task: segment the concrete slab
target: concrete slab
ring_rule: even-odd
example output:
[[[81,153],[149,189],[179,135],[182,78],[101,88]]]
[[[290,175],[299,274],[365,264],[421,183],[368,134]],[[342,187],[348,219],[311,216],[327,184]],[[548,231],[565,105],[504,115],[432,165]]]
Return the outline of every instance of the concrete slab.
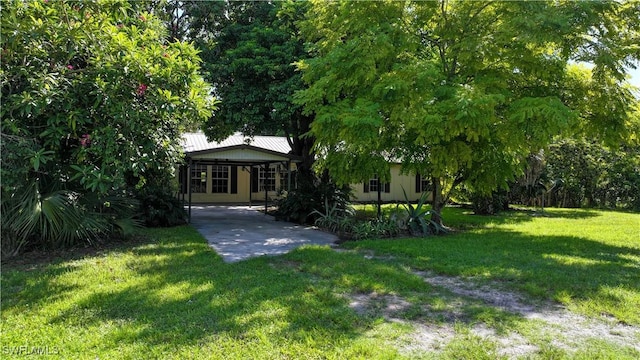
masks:
[[[208,205],[204,206],[192,206],[191,225],[201,233],[215,250],[227,262],[233,262],[264,255],[278,255],[286,253],[300,246],[310,244],[331,245],[339,239],[335,235],[317,230],[313,227],[300,225],[283,221],[275,221],[274,217],[265,214],[259,211],[260,207]]]

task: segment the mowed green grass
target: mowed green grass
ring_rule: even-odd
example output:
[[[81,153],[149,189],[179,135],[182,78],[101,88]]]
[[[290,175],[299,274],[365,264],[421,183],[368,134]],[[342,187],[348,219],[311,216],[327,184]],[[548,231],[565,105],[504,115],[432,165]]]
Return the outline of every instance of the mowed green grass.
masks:
[[[146,231],[152,240],[145,244],[108,252],[102,255],[32,267],[2,268],[2,359],[41,349],[62,358],[79,359],[202,358],[227,359],[326,358],[394,358],[398,353],[386,343],[408,330],[404,327],[385,324],[376,319],[360,316],[348,306],[348,300],[340,293],[361,292],[400,293],[404,291],[428,293],[430,289],[424,282],[397,266],[371,262],[356,254],[338,254],[328,248],[306,248],[288,257],[262,258],[231,264],[224,263],[193,228],[187,226],[171,229]]]
[[[466,231],[440,237],[367,241],[342,244],[347,248],[377,253],[381,258],[368,259],[358,252],[337,252],[327,247],[306,247],[283,256],[262,258],[227,264],[209,248],[204,239],[190,226],[144,231],[150,240],[83,257],[39,264],[4,266],[1,273],[2,296],[1,331],[2,358],[18,358],[32,351],[44,350],[57,358],[82,359],[138,358],[285,359],[313,358],[334,359],[364,359],[413,358],[416,354],[400,352],[396,345],[405,343],[413,328],[407,324],[385,321],[379,312],[360,314],[350,306],[350,296],[361,294],[393,295],[408,300],[412,305],[400,316],[424,323],[443,324],[448,304],[460,302],[414,275],[413,270],[430,270],[445,274],[474,277],[477,281],[492,280],[537,298],[561,300],[575,310],[593,316],[609,314],[626,323],[640,325],[640,246],[638,238],[640,215],[607,211],[547,210],[548,217],[538,217],[525,213],[509,213],[496,217],[468,216],[463,209],[449,209],[445,215],[451,225]],[[462,321],[449,324],[457,329],[455,337],[436,354],[424,355],[429,358],[497,358],[496,343],[469,334],[469,325],[480,322],[522,334],[537,333],[527,337],[542,348],[534,358],[566,357],[572,353],[556,347],[525,320],[478,303],[468,304]],[[605,358],[635,358],[637,352],[607,344],[586,346],[586,354],[598,353]],[[435,313],[425,317],[420,304],[428,304]]]
[[[497,216],[473,216],[470,211],[458,208],[447,208],[443,214],[448,225],[461,230],[447,236],[354,242],[344,244],[348,248],[373,250],[379,255],[393,255],[396,260],[416,269],[431,270],[441,274],[470,277],[477,281],[488,280],[499,282],[506,287],[521,291],[535,298],[556,300],[583,314],[611,316],[624,323],[640,325],[640,214],[623,212],[577,209],[546,209],[542,212],[526,211],[505,212]],[[372,211],[368,205],[367,212]]]

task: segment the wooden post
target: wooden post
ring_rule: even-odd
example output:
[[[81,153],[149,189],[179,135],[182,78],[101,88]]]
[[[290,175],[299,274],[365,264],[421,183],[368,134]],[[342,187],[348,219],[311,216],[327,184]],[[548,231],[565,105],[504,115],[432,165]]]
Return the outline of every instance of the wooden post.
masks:
[[[190,225],[191,221],[191,216],[192,200],[192,196],[191,175],[192,161],[190,157],[187,172],[187,177],[188,197],[188,204],[189,202],[188,209],[188,222]]]
[[[269,178],[269,174],[268,170],[269,168],[269,163],[266,163],[264,166],[264,180],[265,200],[265,215],[267,214],[268,206],[268,189],[266,185]]]
[[[291,161],[290,159],[287,163],[288,175],[287,190],[288,194],[291,190],[291,170]]]

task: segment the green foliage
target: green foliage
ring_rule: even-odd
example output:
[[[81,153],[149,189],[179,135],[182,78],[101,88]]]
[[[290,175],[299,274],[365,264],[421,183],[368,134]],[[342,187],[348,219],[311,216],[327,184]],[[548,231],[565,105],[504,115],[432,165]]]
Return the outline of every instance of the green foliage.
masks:
[[[34,181],[21,189],[21,193],[14,193],[12,200],[3,200],[2,219],[3,257],[16,255],[25,245],[35,243],[57,247],[73,245],[79,240],[92,242],[108,230],[108,223],[94,216],[89,216],[78,205],[77,201],[78,193],[61,190],[41,191],[38,181]]]
[[[351,223],[350,233],[354,240],[359,240],[370,239],[391,238],[400,235],[403,231],[395,218],[391,217],[383,217],[362,221],[355,221]]]
[[[327,214],[333,216],[338,213],[344,213],[348,212],[351,194],[351,190],[347,187],[341,187],[332,182],[319,180],[312,177],[298,176],[297,181],[298,187],[290,192],[282,198],[276,201],[277,211],[276,216],[302,224],[307,223],[314,223],[317,218]],[[317,209],[325,209],[324,213]]]
[[[186,224],[187,214],[184,208],[183,202],[176,197],[174,193],[158,187],[146,187],[136,193],[136,197],[140,200],[140,212],[139,216],[146,226],[153,227],[169,227]]]
[[[590,141],[580,140],[564,140],[554,143],[546,154],[546,170],[542,178],[562,179],[562,185],[548,198],[547,203],[552,206],[573,207],[585,206],[590,207],[623,207],[633,209],[640,209],[640,152],[636,146],[623,146],[616,149],[611,149]]]
[[[429,210],[425,206],[428,193],[423,192],[415,208],[408,197],[403,187],[403,194],[405,198],[405,204],[402,205],[405,207],[407,218],[406,223],[412,234],[417,235],[427,235],[429,232],[429,222],[426,217],[429,215]]]
[[[316,210],[312,211],[310,215],[316,217],[315,224],[319,227],[336,233],[344,231],[348,231],[348,227],[350,222],[349,218],[354,215],[354,211],[349,205],[345,208],[340,208],[338,203],[329,204],[329,199],[325,197],[325,202],[323,211]]]
[[[475,214],[482,215],[495,215],[501,211],[508,210],[509,205],[508,198],[508,194],[506,190],[498,190],[500,191],[495,191],[488,195],[484,194],[472,194],[471,199],[472,204],[472,208]]]
[[[448,191],[460,182],[477,194],[488,194],[507,185],[522,173],[528,155],[548,145],[555,135],[575,131],[591,134],[601,131],[610,142],[630,136],[628,121],[634,100],[624,80],[625,66],[638,58],[637,45],[629,39],[637,38],[640,26],[633,16],[638,6],[626,3],[490,2],[444,1],[408,2],[387,1],[365,2],[313,2],[302,28],[315,57],[297,63],[309,88],[298,92],[295,98],[315,120],[310,131],[316,138],[315,152],[323,155],[317,166],[329,170],[338,183],[362,182],[376,173],[384,180],[389,177],[388,160],[401,161],[405,171],[429,175],[450,186],[441,186],[434,193],[434,209],[439,210],[446,201]],[[574,61],[589,61],[596,65],[592,70],[580,69]],[[439,223],[437,212],[432,218]]]
[[[364,220],[356,218],[354,209],[350,206],[345,209],[339,209],[335,203],[332,207],[326,202],[323,212],[316,210],[311,214],[318,216],[314,224],[321,228],[335,233],[342,237],[343,240],[357,240],[379,238],[388,238],[397,236],[401,233],[401,229],[395,217],[386,217]]]
[[[207,85],[199,74],[199,60],[196,49],[189,44],[165,41],[166,35],[162,22],[151,13],[141,11],[149,5],[119,1],[72,2],[68,1],[6,1],[2,7],[2,57],[0,77],[2,81],[2,109],[2,200],[13,199],[19,194],[34,193],[30,187],[33,179],[52,179],[61,183],[55,198],[95,194],[103,203],[110,196],[129,192],[133,188],[146,186],[150,172],[161,173],[163,178],[171,178],[181,151],[180,133],[209,117],[214,107],[214,100]],[[72,207],[76,204],[65,202],[65,207]]]
[[[240,131],[247,135],[286,135],[291,141],[293,154],[303,157],[302,167],[308,172],[314,162],[311,150],[314,138],[307,134],[313,117],[302,114],[302,106],[293,102],[293,94],[304,87],[300,73],[296,70],[294,63],[308,56],[296,24],[303,16],[306,3],[289,1],[271,2],[260,1],[248,2],[180,2],[181,17],[186,24],[185,37],[193,41],[200,50],[208,80],[213,84],[216,96],[222,99],[219,110],[207,121],[204,130],[209,138],[219,140],[224,139],[235,131]]]
[[[97,196],[92,193],[84,193],[61,189],[62,183],[44,179],[34,179],[23,186],[9,198],[2,201],[2,257],[14,256],[27,247],[64,248],[99,241],[101,237],[116,232],[124,236],[130,235],[141,224],[133,216],[139,205],[137,201],[127,196],[120,195]]]
[[[409,199],[404,188],[403,189],[403,195],[405,199],[403,206],[406,212],[404,221],[411,234],[415,236],[425,236],[434,233],[436,234],[446,232],[446,229],[439,224],[427,218],[434,210],[427,209],[427,199],[430,193],[426,192],[423,192],[415,206]]]
[[[209,116],[212,105],[209,89],[198,73],[199,68],[196,50],[188,44],[165,42],[163,25],[151,14],[134,12],[127,2],[104,3],[100,2],[15,2],[7,2],[2,9],[2,33],[17,35],[3,37],[2,86],[3,105],[2,110],[2,132],[35,141],[39,147],[29,160],[37,172],[45,164],[78,182],[89,191],[103,193],[126,186],[125,179],[130,173],[142,186],[146,170],[151,168],[171,172],[180,150],[178,133],[187,125]]]
[[[589,207],[640,209],[639,199],[640,187],[640,153],[637,146],[622,144],[616,148],[610,148],[595,140],[577,139],[560,139],[553,142],[547,150],[530,157],[524,175],[511,185],[508,195],[509,202],[531,206]]]

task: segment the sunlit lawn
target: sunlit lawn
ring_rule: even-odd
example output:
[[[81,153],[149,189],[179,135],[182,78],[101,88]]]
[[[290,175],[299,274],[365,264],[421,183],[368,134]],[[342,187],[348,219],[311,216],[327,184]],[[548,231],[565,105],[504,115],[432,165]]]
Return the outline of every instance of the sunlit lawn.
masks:
[[[399,267],[369,262],[355,254],[336,254],[328,248],[310,248],[299,253],[300,261],[281,258],[264,258],[226,265],[191,227],[147,231],[156,241],[103,255],[32,268],[2,269],[2,345],[12,349],[25,345],[54,349],[61,357],[94,359],[147,358],[236,358],[240,359],[307,358],[382,358],[394,355],[394,350],[384,346],[385,339],[393,338],[399,330],[392,326],[376,323],[376,319],[362,318],[347,306],[347,301],[335,290],[399,292],[404,289],[428,292],[428,286]],[[352,263],[359,270],[349,275],[333,269],[325,280],[325,271],[319,268],[316,275],[296,269],[299,265],[314,268],[327,260],[348,271]]]
[[[640,325],[640,214],[608,211],[551,208],[540,211],[505,212],[498,216],[472,216],[470,211],[458,208],[447,208],[443,214],[449,226],[465,231],[458,231],[451,235],[424,239],[399,239],[345,243],[346,248],[375,250],[378,254],[394,255],[398,261],[416,269],[433,270],[442,274],[472,277],[476,280],[498,280],[508,287],[523,291],[534,297],[554,299],[563,303],[580,312],[593,315],[610,315],[625,323]],[[372,213],[372,206],[368,205],[365,211]]]
[[[396,358],[404,355],[393,346],[412,330],[405,324],[388,322],[378,315],[361,315],[349,307],[349,294],[390,294],[434,304],[448,299],[415,275],[411,270],[432,270],[438,273],[501,281],[505,287],[526,292],[534,298],[557,299],[576,311],[594,316],[608,314],[627,324],[640,325],[640,215],[616,212],[572,210],[547,210],[548,217],[535,217],[528,213],[510,213],[496,217],[467,216],[462,209],[450,209],[445,215],[453,226],[460,228],[465,222],[467,231],[441,237],[418,239],[396,239],[345,243],[344,247],[374,253],[382,258],[367,259],[358,252],[337,252],[325,247],[304,248],[287,255],[229,264],[223,262],[191,227],[145,231],[150,240],[95,255],[45,264],[3,266],[2,272],[2,358],[13,358],[22,346],[46,350],[58,358],[86,359],[139,358],[240,358],[244,359],[307,358]],[[468,357],[494,357],[491,348],[462,331],[438,356],[457,358],[458,348],[465,348]],[[614,349],[603,352],[610,357],[630,353]],[[494,313],[495,321],[503,321],[510,316]],[[519,322],[509,322],[515,331]],[[485,311],[481,320],[490,320]],[[476,310],[468,316],[474,321]]]

